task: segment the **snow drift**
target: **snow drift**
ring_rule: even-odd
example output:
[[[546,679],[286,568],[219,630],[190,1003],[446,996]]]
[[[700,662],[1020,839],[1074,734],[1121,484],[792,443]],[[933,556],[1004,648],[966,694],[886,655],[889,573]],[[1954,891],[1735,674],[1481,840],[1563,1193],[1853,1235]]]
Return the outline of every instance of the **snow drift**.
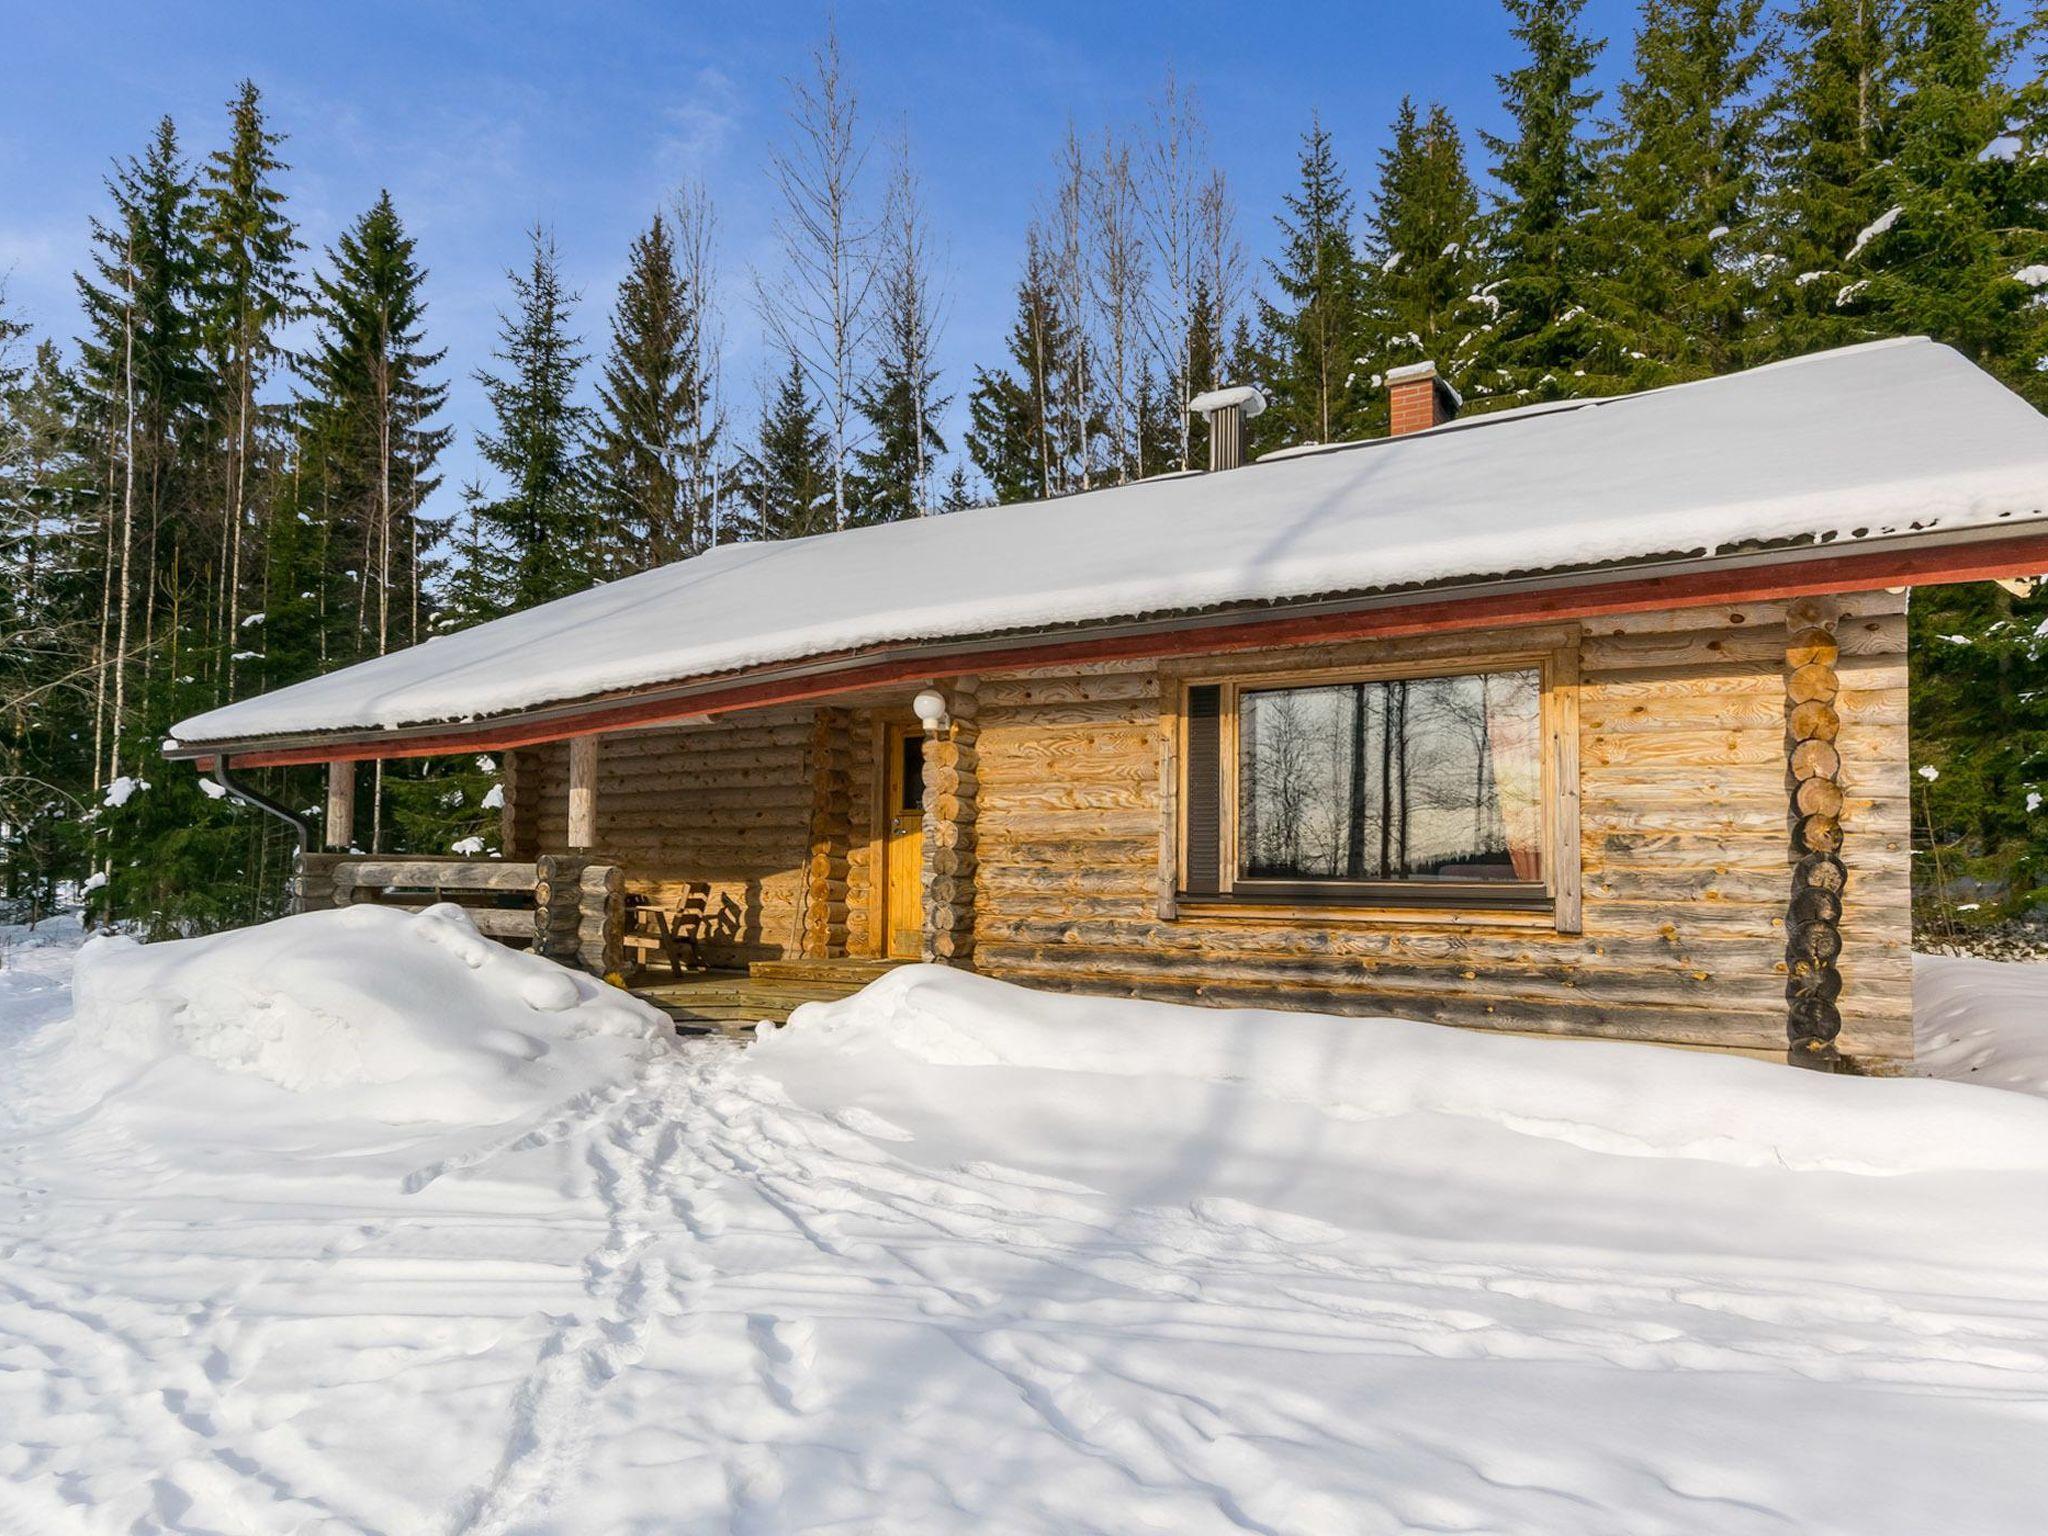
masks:
[[[665,1015],[615,988],[483,938],[459,907],[443,903],[416,914],[367,906],[304,915],[199,939],[148,945],[117,937],[96,938],[80,952],[73,986],[79,1043],[143,1062],[184,1055],[303,1094],[325,1112],[341,1111],[376,1121],[497,1124],[621,1074],[673,1033]]]
[[[0,1529],[7,1531],[462,1531],[574,1536],[650,1531],[1084,1533],[1707,1532],[1720,1536],[2035,1536],[2048,1503],[2048,1165],[2041,1164],[2041,1100],[1934,1081],[1857,1082],[1643,1046],[1515,1040],[1400,1023],[1058,998],[936,969],[908,969],[757,1042],[656,1043],[660,1024],[618,993],[479,941],[458,913],[355,910],[177,945],[94,944],[83,965],[77,1022],[64,1016],[75,928],[0,942],[0,1416]],[[2037,1053],[2048,1023],[2027,967],[2004,967],[2003,1044]],[[1945,1028],[1981,1047],[1983,975],[1954,968]]]
[[[2048,966],[1948,955],[1923,954],[1915,957],[1916,1073],[1927,1076],[2048,1096]]]
[[[906,967],[839,1002],[806,1004],[755,1050],[766,1063],[805,1062],[887,1051],[936,1067],[1003,1067],[1223,1085],[1264,1100],[1304,1106],[1343,1122],[1431,1114],[1485,1121],[1517,1133],[1607,1154],[1694,1159],[1745,1166],[1882,1175],[1959,1170],[2048,1170],[2048,1104],[2021,1097],[1990,1099],[1962,1087],[1905,1081],[1818,1077],[1766,1062],[1628,1044],[1478,1035],[1420,1023],[1268,1011],[1215,1011],[1148,1002],[1049,995],[941,967]]]

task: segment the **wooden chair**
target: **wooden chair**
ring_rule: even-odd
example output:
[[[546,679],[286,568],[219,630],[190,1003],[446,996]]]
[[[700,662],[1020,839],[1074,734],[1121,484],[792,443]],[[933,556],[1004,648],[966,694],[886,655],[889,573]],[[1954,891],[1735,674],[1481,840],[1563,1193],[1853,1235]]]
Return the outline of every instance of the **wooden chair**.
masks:
[[[673,975],[680,980],[688,971],[702,969],[700,945],[707,914],[711,885],[705,881],[686,882],[675,902],[666,907],[644,895],[630,895],[627,899],[625,930],[621,940],[624,947],[635,954],[636,969],[645,969],[645,963],[636,957],[644,952],[658,951],[670,966]]]

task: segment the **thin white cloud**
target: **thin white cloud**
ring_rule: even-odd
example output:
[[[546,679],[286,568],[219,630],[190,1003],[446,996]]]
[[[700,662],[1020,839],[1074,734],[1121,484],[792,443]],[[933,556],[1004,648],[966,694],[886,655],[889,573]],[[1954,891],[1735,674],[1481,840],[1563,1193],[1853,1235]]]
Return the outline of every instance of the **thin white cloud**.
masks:
[[[703,176],[721,160],[736,135],[745,112],[738,84],[715,65],[698,69],[678,100],[663,108],[665,127],[654,150],[657,167],[670,182],[686,176]]]

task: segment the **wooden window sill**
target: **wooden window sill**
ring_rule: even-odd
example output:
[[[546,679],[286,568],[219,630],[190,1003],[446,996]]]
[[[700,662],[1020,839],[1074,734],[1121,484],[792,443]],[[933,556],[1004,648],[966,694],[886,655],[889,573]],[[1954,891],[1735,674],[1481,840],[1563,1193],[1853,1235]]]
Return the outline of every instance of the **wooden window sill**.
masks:
[[[1284,900],[1266,897],[1178,895],[1173,902],[1172,919],[1228,922],[1248,925],[1425,928],[1460,930],[1509,930],[1525,932],[1558,932],[1557,916],[1553,904],[1504,906],[1458,905],[1451,906],[1362,904],[1349,902]]]

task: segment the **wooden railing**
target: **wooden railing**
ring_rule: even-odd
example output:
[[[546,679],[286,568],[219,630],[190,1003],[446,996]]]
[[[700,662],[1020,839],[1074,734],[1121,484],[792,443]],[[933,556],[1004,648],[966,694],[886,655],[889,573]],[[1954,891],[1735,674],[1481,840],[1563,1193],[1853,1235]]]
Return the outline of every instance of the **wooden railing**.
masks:
[[[370,903],[415,912],[445,901],[461,906],[480,933],[509,944],[524,944],[549,958],[605,976],[621,970],[625,910],[622,868],[586,855],[545,855],[531,862],[432,857],[307,853],[301,861],[296,893],[302,912]]]

